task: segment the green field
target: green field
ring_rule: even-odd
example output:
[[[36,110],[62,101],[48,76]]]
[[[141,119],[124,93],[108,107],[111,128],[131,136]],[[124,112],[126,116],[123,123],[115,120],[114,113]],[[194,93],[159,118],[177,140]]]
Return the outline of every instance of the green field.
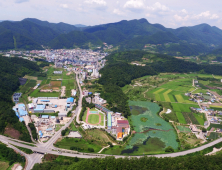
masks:
[[[182,113],[180,112],[176,112],[176,115],[179,121],[179,123],[183,124],[187,124],[187,123]]]
[[[177,117],[179,121],[179,123],[185,124],[190,123],[202,125],[204,125],[204,123],[206,120],[205,115],[202,113],[192,113],[192,110],[191,112],[190,107],[199,108],[199,106],[198,105],[190,104],[173,103],[171,103],[172,106],[174,111],[176,112]]]
[[[79,129],[77,130],[81,133],[82,137],[81,139],[74,138],[70,138],[66,137],[56,142],[55,146],[58,147],[66,149],[71,149],[71,147],[75,147],[74,151],[75,150],[82,152],[91,152],[87,149],[89,148],[93,148],[95,153],[99,152],[104,146],[107,146],[107,143],[110,142],[114,143],[113,139],[107,135],[105,131],[98,129],[94,129],[83,131],[81,127],[75,127],[71,127],[75,125],[74,124],[69,128],[75,129],[74,130]]]
[[[1,170],[7,170],[8,166],[9,168],[9,163],[7,162],[1,162],[0,160],[0,164]]]
[[[102,123],[98,124],[99,122],[99,116],[96,114],[90,114],[88,118],[88,123],[92,124],[96,124],[101,125],[99,126],[104,126],[104,114],[103,114],[99,112],[99,114],[101,117],[101,122]],[[86,122],[87,110],[86,110],[83,116],[83,121]],[[90,111],[99,111],[94,108],[91,108],[93,109],[90,109]]]
[[[60,95],[60,93],[58,92],[40,92],[40,90],[38,89],[34,90],[30,95],[32,97],[59,97]]]
[[[26,84],[20,87],[19,92],[23,93],[23,94],[27,92],[28,92],[29,89],[35,87],[37,85],[37,81],[35,80],[28,80]]]
[[[177,126],[177,129],[181,132],[186,133],[190,133],[191,131],[189,127],[183,126]]]
[[[88,117],[88,123],[92,124],[96,124],[95,125],[99,123],[99,115],[95,114],[90,114]]]
[[[89,152],[88,149],[89,148],[93,148],[95,152],[99,152],[102,148],[102,146],[98,144],[96,144],[93,142],[92,142],[89,140],[74,138],[65,138],[60,141],[56,142],[55,146],[58,147],[66,149],[70,149],[70,147],[78,147],[77,151],[84,152]]]
[[[184,94],[187,92],[194,90],[194,88],[190,87],[174,87],[175,90],[171,89],[161,88],[165,85],[161,86],[160,87],[147,92],[148,96],[149,94],[153,94],[155,96],[155,100],[157,101],[170,102],[187,103],[195,103],[191,101],[189,101],[189,97],[185,96]],[[169,85],[165,86],[168,87],[168,86]]]

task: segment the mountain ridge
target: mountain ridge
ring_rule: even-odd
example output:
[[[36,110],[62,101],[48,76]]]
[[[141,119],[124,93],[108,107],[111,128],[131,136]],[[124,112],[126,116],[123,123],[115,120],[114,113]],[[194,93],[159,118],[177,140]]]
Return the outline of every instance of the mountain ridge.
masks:
[[[156,48],[157,52],[172,53],[172,52],[181,55],[185,55],[189,53],[184,53],[185,49],[193,51],[188,55],[195,55],[212,50],[212,44],[217,47],[222,45],[222,30],[214,26],[205,23],[193,26],[185,27],[180,27],[175,29],[171,28],[167,28],[158,23],[152,24],[144,18],[131,20],[124,20],[117,22],[93,26],[83,27],[79,27],[61,22],[56,24],[43,21],[33,18],[27,18],[23,20],[14,22],[6,21],[0,22],[0,34],[6,31],[10,31],[14,34],[18,34],[31,40],[39,45],[43,45],[52,48],[61,48],[65,47],[67,48],[82,47],[86,48],[89,43],[96,46],[100,45],[101,47],[102,42],[115,46],[119,46],[119,49],[123,50],[136,49],[143,49],[146,44],[162,44],[162,49]],[[164,46],[165,43],[171,43],[173,47],[167,48],[169,47]],[[202,50],[204,46],[207,50]],[[35,45],[30,47],[36,47]]]

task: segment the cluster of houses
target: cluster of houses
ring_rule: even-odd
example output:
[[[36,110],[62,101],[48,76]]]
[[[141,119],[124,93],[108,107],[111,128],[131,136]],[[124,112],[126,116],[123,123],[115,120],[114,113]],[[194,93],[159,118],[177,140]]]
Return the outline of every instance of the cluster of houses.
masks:
[[[193,101],[197,103],[201,103],[205,102],[207,104],[215,103],[216,101],[216,97],[214,96],[215,95],[209,92],[206,92],[206,94],[200,93],[197,94],[185,93],[185,96],[189,96],[191,98],[188,100]]]

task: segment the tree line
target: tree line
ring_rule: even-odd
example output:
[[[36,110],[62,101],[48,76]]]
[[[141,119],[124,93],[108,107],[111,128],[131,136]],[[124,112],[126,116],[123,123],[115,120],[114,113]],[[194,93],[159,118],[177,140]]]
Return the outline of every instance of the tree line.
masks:
[[[43,164],[35,164],[32,170],[40,170],[44,169],[51,170],[69,170],[74,169],[89,170],[87,169],[94,170],[117,170],[121,169],[128,170],[136,170],[159,169],[178,169],[183,170],[192,169],[199,170],[218,169],[218,170],[222,168],[222,164],[221,159],[222,159],[222,155],[217,155],[215,156],[198,156],[186,157],[164,158],[147,157],[137,158],[122,158],[116,159],[113,157],[100,158],[88,159],[81,159],[75,158],[75,160],[69,161],[58,161],[62,159],[56,159],[55,161],[42,163]]]

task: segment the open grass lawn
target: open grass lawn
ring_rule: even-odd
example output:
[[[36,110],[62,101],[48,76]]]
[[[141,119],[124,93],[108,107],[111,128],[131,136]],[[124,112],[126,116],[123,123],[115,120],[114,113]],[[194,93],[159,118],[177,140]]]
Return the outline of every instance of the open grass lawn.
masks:
[[[50,92],[52,93],[48,92],[41,92],[39,91],[41,90],[37,89],[33,91],[30,96],[33,97],[59,97],[60,93],[58,92]]]
[[[61,129],[64,125],[58,124],[56,124],[55,129],[55,131],[57,131]]]
[[[106,132],[98,129],[93,129],[95,130],[90,130],[84,131],[83,137],[82,139],[72,138],[64,138],[61,140],[56,142],[56,146],[62,148],[66,149],[70,149],[71,146],[76,147],[78,147],[80,152],[89,152],[88,149],[89,148],[93,148],[94,150],[94,152],[98,152],[103,148],[101,147],[107,146],[107,143],[110,142],[115,142],[108,136],[107,136]]]
[[[191,133],[191,131],[189,127],[183,126],[177,126],[177,129],[181,132],[187,133]]]
[[[5,170],[9,167],[9,163],[8,162],[4,162],[0,161],[0,168],[1,170]]]
[[[88,123],[93,124],[98,124],[99,122],[99,115],[95,114],[90,114],[88,117]]]
[[[63,72],[63,79],[73,79],[74,77],[74,73],[73,75],[72,71],[70,75],[66,75],[70,72],[64,71]]]
[[[103,147],[99,142],[97,145],[97,141],[90,142],[92,141],[90,140],[81,139],[73,138],[64,138],[61,140],[56,142],[55,146],[60,147],[58,148],[70,149],[70,147],[76,147],[80,148],[76,151],[86,152],[90,152],[88,150],[88,148],[93,148],[94,150],[94,152],[99,152],[102,148]]]
[[[78,130],[74,124],[73,121],[70,125],[71,130],[74,131],[78,131]]]

